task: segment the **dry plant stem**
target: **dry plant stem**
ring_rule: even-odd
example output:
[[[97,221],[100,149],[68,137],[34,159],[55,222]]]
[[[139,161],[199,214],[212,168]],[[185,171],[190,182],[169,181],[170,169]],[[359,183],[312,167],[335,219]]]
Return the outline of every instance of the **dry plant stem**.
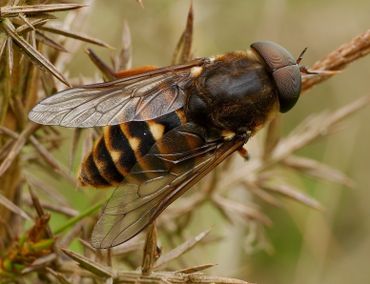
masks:
[[[40,202],[40,203],[43,208],[48,210],[54,212],[64,215],[67,217],[74,217],[78,215],[79,213],[79,212],[69,207],[60,205],[61,204],[56,204],[44,202]],[[27,205],[32,206],[32,202],[30,199],[24,198],[24,201]]]
[[[49,201],[50,200],[53,200],[55,205],[57,206],[66,207],[70,208],[71,207],[64,196],[56,189],[42,181],[36,178],[36,177],[31,174],[25,171],[24,176],[26,183],[30,185],[34,188],[50,197]]]
[[[58,247],[68,247],[71,243],[73,241],[77,238],[78,238],[80,234],[83,229],[84,224],[86,224],[88,223],[88,219],[84,219],[77,223],[71,228],[62,236],[58,238],[57,243]]]
[[[13,17],[19,15],[20,13],[33,14],[52,12],[60,11],[64,11],[84,7],[84,5],[78,4],[40,4],[38,5],[33,5],[11,6],[7,6],[1,7],[0,14],[1,17]]]
[[[132,65],[132,42],[130,29],[128,24],[127,21],[124,21],[122,29],[121,49],[114,61],[115,63],[115,69],[117,72],[121,70],[123,70],[130,69]]]
[[[48,150],[35,138],[32,134],[28,139],[44,160],[58,173],[69,181],[72,185],[76,185],[77,183],[76,179],[72,176],[64,166],[50,154]],[[14,144],[22,142],[22,143],[26,143],[26,141],[21,139],[19,135],[15,132],[7,128],[0,126],[0,134],[3,133],[7,135],[12,138],[18,140]],[[7,158],[7,163],[11,163],[15,157],[16,153],[12,154],[8,152]],[[21,150],[24,144],[20,147],[16,146],[16,151]],[[37,127],[37,129],[31,131],[35,132],[39,127],[39,125],[31,124]],[[8,164],[4,165],[8,167]],[[2,166],[0,165],[0,171]],[[13,145],[12,150],[15,146]],[[4,160],[4,164],[5,162],[6,160]]]
[[[362,57],[363,57],[370,53],[370,29],[365,32],[355,37],[350,41],[342,45],[330,53],[322,59],[316,62],[311,68],[312,70],[327,71],[336,71],[344,69],[347,65]],[[335,73],[334,74],[324,75],[303,78],[302,90],[305,91],[317,84],[332,77]]]
[[[349,188],[353,188],[356,184],[352,180],[339,171],[332,168],[318,161],[312,159],[304,158],[292,155],[283,161],[283,164],[291,168],[317,178],[341,184]]]
[[[34,132],[41,126],[33,123],[29,123],[29,124],[19,136],[16,142],[14,143],[7,156],[2,162],[0,166],[0,176],[1,176],[5,173],[19,153],[27,141],[28,137],[34,133]]]
[[[33,124],[29,124],[19,136],[17,140],[13,144],[9,151],[7,156],[1,161],[0,168],[0,190],[3,195],[11,201],[14,201],[20,185],[20,179],[21,175],[19,163],[18,154],[26,142],[28,137],[36,130],[39,126]],[[4,207],[0,206],[0,214],[5,222],[12,223],[12,215],[9,210]],[[6,229],[2,226],[0,226],[0,248],[7,244]]]
[[[106,79],[111,80],[118,79],[116,78],[114,70],[103,61],[92,49],[88,48],[85,52],[86,52],[90,59],[101,72]]]
[[[211,276],[206,275],[199,273],[187,274],[183,273],[163,272],[154,272],[148,276],[144,276],[139,273],[135,272],[122,272],[114,279],[114,283],[131,284],[156,284],[154,283],[162,284],[169,283],[173,284],[192,283],[203,284],[201,283],[218,284],[248,284],[248,282],[236,279],[223,277]]]
[[[344,119],[358,110],[366,106],[370,103],[370,95],[368,96],[361,97],[353,102],[343,107],[338,109],[331,114],[318,117],[314,120],[309,120],[302,123],[300,127],[290,135],[280,142],[275,149],[271,157],[271,163],[275,163],[282,160],[286,158],[294,152],[315,140],[321,137],[330,133],[333,129],[336,126]]]
[[[215,264],[204,264],[202,265],[201,265],[190,267],[176,271],[176,273],[192,274],[193,273],[206,270],[207,269],[211,268],[217,265]]]
[[[280,127],[281,117],[277,116],[270,122],[267,128],[266,137],[264,143],[263,156],[263,160],[268,160],[274,148],[275,148],[279,141]]]
[[[31,221],[32,219],[28,214],[15,204],[7,198],[0,192],[0,205],[6,208],[26,220]]]
[[[57,259],[57,255],[56,253],[52,253],[45,256],[39,258],[35,261],[29,266],[22,270],[22,274],[25,275],[25,274],[33,272],[33,271],[42,270],[46,267],[51,266],[51,263],[55,261]]]
[[[156,226],[154,221],[148,228],[148,233],[147,231],[146,239],[143,252],[142,267],[141,271],[143,275],[149,275],[152,271],[155,262],[158,258],[159,256],[157,244],[157,231]]]
[[[48,163],[51,167],[53,169],[68,181],[74,186],[78,185],[76,178],[66,169],[64,165],[61,164],[58,160],[54,158],[46,148],[40,143],[38,141],[34,136],[30,136],[30,141],[35,148],[43,159],[44,159],[44,161]]]
[[[100,277],[109,278],[110,278],[115,275],[114,274],[111,270],[91,260],[86,257],[66,249],[61,249],[64,253],[74,260],[78,262],[81,267],[91,272]]]
[[[265,215],[259,211],[253,208],[245,206],[244,204],[225,198],[218,194],[213,196],[213,200],[218,206],[218,208],[222,209],[222,211],[226,213],[231,212],[230,216],[230,218],[232,218],[231,216],[240,216],[244,219],[249,221],[250,220],[254,220],[266,226],[270,226],[272,225],[272,221]],[[237,213],[236,215],[232,213]]]
[[[115,256],[120,256],[126,254],[130,252],[137,251],[141,251],[144,246],[145,242],[144,240],[132,239],[120,245],[121,246],[115,247],[112,251],[112,255]]]
[[[178,42],[173,56],[172,63],[173,64],[179,64],[187,62],[191,59],[191,49],[192,45],[193,29],[193,12],[192,1],[188,12],[187,21],[185,29],[180,38]]]
[[[54,276],[54,277],[58,279],[58,281],[62,284],[70,284],[70,283],[65,276],[61,273],[57,272],[51,268],[50,267],[46,267],[47,272],[48,272]]]
[[[82,135],[83,131],[82,129],[76,128],[78,129],[74,129],[73,134],[72,141],[70,149],[69,159],[68,164],[68,168],[72,173],[73,165],[76,155],[78,152],[78,145]]]
[[[39,217],[41,218],[46,215],[47,215],[44,210],[40,202],[40,201],[33,191],[31,187],[30,186],[28,187],[31,198],[32,201],[35,209]],[[49,225],[47,225],[46,228],[46,233],[48,238],[53,238],[53,234]]]
[[[66,254],[79,263],[80,267],[87,270],[82,270],[73,263],[67,262],[69,261],[64,262],[60,268],[60,272],[68,273],[69,274],[73,272],[83,276],[96,279],[96,276],[111,282],[109,283],[138,284],[148,284],[159,283],[157,284],[170,283],[176,284],[185,283],[196,283],[200,284],[204,283],[225,284],[248,284],[248,282],[241,280],[231,278],[211,276],[196,272],[214,266],[209,264],[188,268],[182,272],[183,271],[173,272],[153,272],[149,275],[144,275],[139,271],[127,271],[116,272],[92,261],[84,256],[82,256],[68,250],[62,249]]]
[[[37,66],[46,68],[49,72],[53,74],[56,78],[68,86],[70,86],[69,82],[66,79],[55,67],[51,62],[36,49],[27,41],[22,37],[17,34],[14,26],[9,19],[4,19],[2,22],[2,27],[11,38],[16,42],[18,46],[23,52],[29,56],[29,57]]]
[[[329,134],[337,124],[350,115],[370,104],[370,96],[364,96],[349,104],[325,116],[319,116],[307,121],[305,121],[299,126],[287,137],[281,140],[272,152],[269,161],[264,161],[257,159],[251,161],[238,171],[229,176],[228,180],[222,180],[219,184],[219,188],[229,188],[234,185],[245,181],[249,181],[255,183],[258,179],[259,175],[264,171],[271,168],[277,164],[283,161],[295,152],[310,143],[319,138]]]
[[[210,231],[211,230],[207,230],[179,245],[175,248],[159,258],[154,267],[157,271],[157,269],[163,267],[168,263],[175,259],[176,259],[184,254],[188,251],[190,250],[200,242],[207,236]]]
[[[112,49],[115,49],[112,47],[108,44],[102,41],[84,34],[73,32],[59,28],[48,26],[40,26],[40,30],[41,30],[61,35],[83,41],[100,46]]]

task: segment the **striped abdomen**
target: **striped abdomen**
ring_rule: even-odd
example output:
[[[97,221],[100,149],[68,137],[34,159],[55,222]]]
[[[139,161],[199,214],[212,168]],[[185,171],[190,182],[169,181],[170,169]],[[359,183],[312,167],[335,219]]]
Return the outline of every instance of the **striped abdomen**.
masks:
[[[182,110],[178,110],[164,116],[148,121],[132,121],[119,125],[109,126],[104,128],[104,134],[96,142],[92,150],[87,156],[83,162],[80,170],[79,179],[82,185],[90,185],[96,187],[104,187],[115,186],[122,182],[135,164],[135,171],[138,167],[149,169],[151,165],[141,159],[164,134],[186,122],[184,114]]]

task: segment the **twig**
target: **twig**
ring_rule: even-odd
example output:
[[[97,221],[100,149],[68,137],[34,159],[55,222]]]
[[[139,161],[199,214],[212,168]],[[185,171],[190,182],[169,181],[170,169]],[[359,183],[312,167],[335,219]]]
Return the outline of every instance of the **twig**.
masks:
[[[191,49],[192,45],[193,29],[193,12],[192,1],[188,12],[188,13],[186,26],[178,42],[174,52],[172,60],[172,64],[179,64],[187,62],[191,59]]]
[[[33,191],[31,187],[32,186],[28,186],[28,189],[35,209],[39,217],[39,218],[43,218],[44,216],[48,215],[44,210],[38,198]],[[47,224],[45,228],[45,230],[47,237],[51,239],[53,238],[53,234],[49,225]]]
[[[158,259],[157,263],[155,264],[154,268],[160,268],[164,266],[164,265],[177,258],[185,253],[190,250],[207,236],[210,230],[207,230],[181,244],[174,249],[169,252]]]
[[[45,209],[61,214],[62,214],[68,217],[73,217],[78,215],[80,213],[74,209],[70,208],[71,207],[64,206],[60,204],[57,205],[52,203],[45,202],[40,201],[41,206]],[[28,205],[32,205],[32,201],[30,199],[24,198],[24,200]]]
[[[111,278],[114,274],[112,271],[105,267],[83,256],[66,249],[61,249],[64,253],[74,260],[78,262],[80,266],[89,271],[101,277]]]
[[[184,273],[158,272],[154,272],[149,276],[144,276],[139,273],[135,272],[121,272],[115,279],[115,283],[130,284],[134,284],[165,283],[169,283],[178,284],[183,283],[194,284],[192,283],[203,284],[210,283],[217,284],[248,284],[248,282],[241,280],[230,278],[213,276],[209,276],[199,273],[186,274]]]
[[[314,64],[311,69],[314,71],[316,70],[323,71],[336,71],[344,69],[347,65],[362,57],[363,57],[370,53],[370,29],[365,32],[355,37],[350,41],[342,45]],[[304,77],[303,82],[302,90],[305,91],[313,87],[313,86],[326,80],[333,76],[335,73],[331,74],[309,77]]]
[[[13,145],[9,152],[9,153],[0,166],[0,176],[4,174],[4,173],[10,166],[14,160],[18,155],[27,141],[28,137],[34,133],[34,132],[41,126],[33,123],[29,123],[28,125],[19,136],[17,140]]]
[[[24,211],[10,200],[7,198],[0,192],[0,205],[5,207],[9,210],[25,219],[29,221],[32,220],[30,216]]]
[[[152,271],[155,262],[158,258],[159,256],[159,251],[157,245],[157,231],[156,226],[154,221],[148,228],[146,239],[143,252],[142,267],[141,271],[143,275],[149,275]]]

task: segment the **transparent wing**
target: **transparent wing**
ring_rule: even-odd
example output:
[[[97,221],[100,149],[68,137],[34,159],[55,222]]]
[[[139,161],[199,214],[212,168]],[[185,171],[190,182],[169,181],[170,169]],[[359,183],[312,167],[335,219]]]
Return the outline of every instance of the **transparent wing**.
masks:
[[[220,140],[209,142],[204,141],[200,135],[183,128],[181,130],[173,131],[164,137],[169,141],[175,139],[180,141],[184,136],[193,138],[194,143],[197,139],[199,144],[190,150],[178,145],[179,149],[170,153],[171,149],[166,153],[159,153],[158,147],[153,147],[152,151],[145,156],[152,165],[155,164],[159,167],[154,171],[143,170],[134,167],[130,173],[130,177],[137,181],[139,176],[143,182],[125,183],[115,190],[102,212],[101,216],[94,228],[91,241],[93,246],[97,248],[109,248],[120,244],[135,236],[154,220],[165,208],[208,173],[229,155],[246,142],[245,138],[239,138],[227,142]],[[153,175],[143,180],[144,175]]]
[[[190,69],[195,66],[202,66],[204,59],[199,59],[187,64],[161,68],[133,76],[109,82],[83,86],[62,91],[39,102],[29,114],[29,119],[39,124],[54,125],[58,125],[66,127],[77,127],[81,128],[99,126],[114,125],[123,123],[129,121],[153,119],[178,109],[185,105],[183,86],[191,80]]]

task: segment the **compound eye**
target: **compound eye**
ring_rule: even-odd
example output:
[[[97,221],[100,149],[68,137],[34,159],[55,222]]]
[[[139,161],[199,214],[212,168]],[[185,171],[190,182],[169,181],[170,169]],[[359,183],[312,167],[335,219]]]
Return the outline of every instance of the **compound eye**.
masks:
[[[284,113],[290,110],[296,103],[299,97],[301,90],[301,77],[300,70],[298,65],[290,65],[292,66],[287,66],[279,69],[273,72],[272,74],[278,90],[279,101],[280,105],[280,112]]]
[[[283,47],[271,41],[261,41],[252,44],[251,48],[255,50],[264,61],[266,63],[268,71],[271,72],[277,88],[278,92],[280,107],[280,112],[286,112],[292,108],[296,103],[299,97],[301,89],[301,77],[299,65],[290,53]]]
[[[296,64],[296,60],[292,56],[286,49],[279,45],[273,42],[269,41],[262,41],[258,42],[254,42],[251,46],[263,59],[267,65],[270,69],[270,71],[273,71],[283,67]]]

